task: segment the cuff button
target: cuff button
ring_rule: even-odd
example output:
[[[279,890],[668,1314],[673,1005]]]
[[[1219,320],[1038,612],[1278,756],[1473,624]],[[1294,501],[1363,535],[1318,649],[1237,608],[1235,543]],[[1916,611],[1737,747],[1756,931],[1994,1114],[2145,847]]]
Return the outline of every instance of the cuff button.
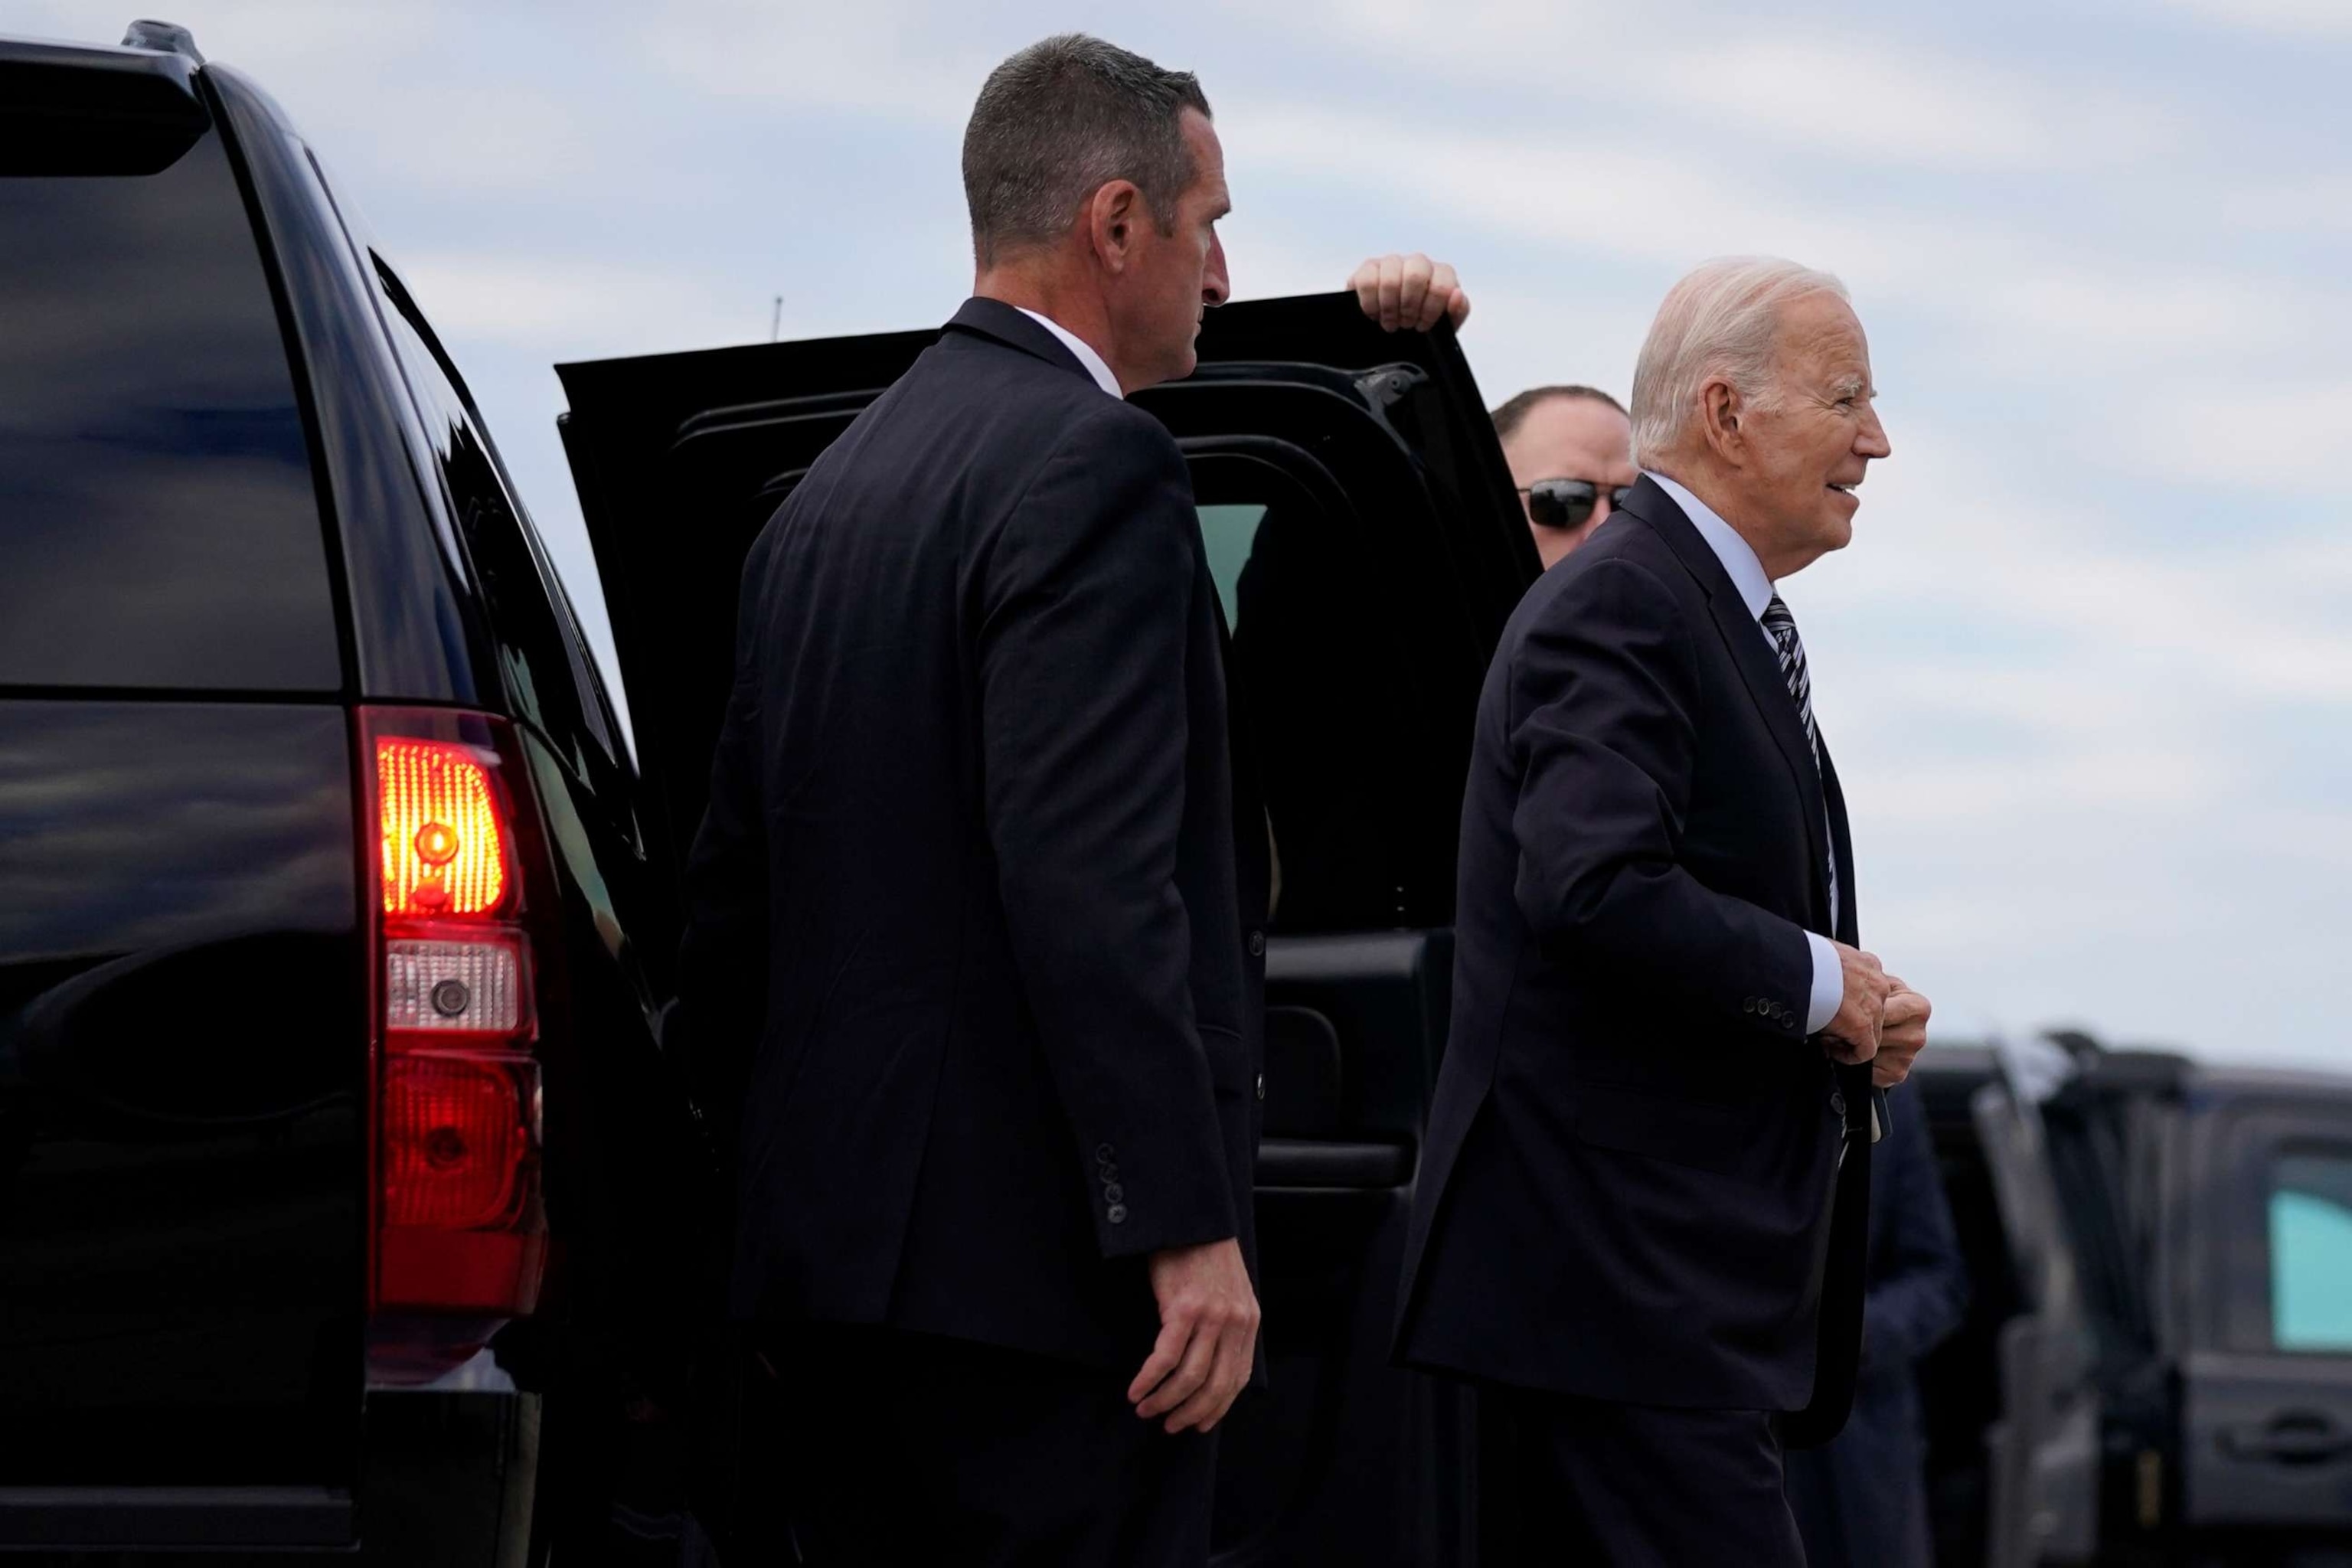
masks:
[[[1121,1203],[1115,1202],[1110,1204],[1107,1211],[1107,1220],[1113,1226],[1123,1223],[1128,1215],[1127,1207]]]

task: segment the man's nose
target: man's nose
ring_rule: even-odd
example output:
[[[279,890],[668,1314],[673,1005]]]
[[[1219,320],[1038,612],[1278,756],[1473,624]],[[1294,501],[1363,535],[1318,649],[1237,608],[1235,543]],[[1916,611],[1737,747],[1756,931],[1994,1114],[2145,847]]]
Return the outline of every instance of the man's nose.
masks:
[[[1872,459],[1885,458],[1891,455],[1891,443],[1876,410],[1874,406],[1866,409],[1865,417],[1859,431],[1855,447],[1857,454]]]
[[[1212,247],[1203,280],[1202,292],[1203,304],[1210,307],[1222,306],[1231,296],[1231,288],[1226,261],[1221,237],[1213,236]]]

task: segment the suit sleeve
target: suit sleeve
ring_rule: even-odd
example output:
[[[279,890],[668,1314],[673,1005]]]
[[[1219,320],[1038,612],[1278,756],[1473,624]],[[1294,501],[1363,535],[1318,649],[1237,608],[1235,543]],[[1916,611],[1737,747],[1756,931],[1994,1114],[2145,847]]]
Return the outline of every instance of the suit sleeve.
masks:
[[[674,1035],[696,1103],[709,1120],[719,1156],[731,1169],[738,1149],[743,1098],[764,1020],[770,956],[766,846],[761,804],[761,785],[757,765],[759,685],[753,591],[759,574],[757,551],[746,571],[739,615],[736,670],[714,756],[706,812],[695,836],[683,873],[686,926],[679,951],[677,1009],[664,1036],[667,1046]]]
[[[1611,558],[1579,574],[1549,600],[1510,658],[1509,743],[1523,781],[1512,820],[1519,852],[1516,900],[1540,941],[1569,942],[1634,979],[1663,987],[1666,996],[1782,1039],[1801,1035],[1812,986],[1812,957],[1802,926],[1748,901],[1705,887],[1681,865],[1677,853],[1697,760],[1698,664],[1683,609],[1664,584],[1634,563]],[[1777,1016],[1759,1010],[1759,1000],[1780,1004]]]
[[[1874,1226],[1864,1308],[1864,1363],[1872,1366],[1916,1362],[1953,1331],[1964,1317],[1969,1296],[1968,1277],[1921,1109],[1908,1092],[1899,1089],[1888,1095],[1889,1131],[1874,1155],[1874,1200],[1888,1210],[1885,1226]]]
[[[1186,641],[1193,604],[1197,520],[1181,457],[1163,429],[1138,411],[1109,400],[1070,429],[989,543],[979,574],[978,662],[985,816],[1015,957],[1056,1089],[1076,1135],[1072,1178],[1085,1189],[1104,1257],[1124,1256],[1232,1237],[1237,1231],[1209,1068],[1192,1008],[1190,923],[1175,879],[1187,758]]]

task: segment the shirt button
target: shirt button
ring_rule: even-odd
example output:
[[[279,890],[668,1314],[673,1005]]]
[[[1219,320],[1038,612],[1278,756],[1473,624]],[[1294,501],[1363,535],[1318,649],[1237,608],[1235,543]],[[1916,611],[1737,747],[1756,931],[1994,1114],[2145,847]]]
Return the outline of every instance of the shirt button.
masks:
[[[1253,930],[1248,933],[1247,942],[1248,952],[1252,957],[1262,957],[1265,951],[1265,938],[1264,932],[1258,930]]]
[[[1129,1213],[1124,1204],[1113,1202],[1108,1208],[1107,1216],[1108,1222],[1114,1226],[1123,1223]]]

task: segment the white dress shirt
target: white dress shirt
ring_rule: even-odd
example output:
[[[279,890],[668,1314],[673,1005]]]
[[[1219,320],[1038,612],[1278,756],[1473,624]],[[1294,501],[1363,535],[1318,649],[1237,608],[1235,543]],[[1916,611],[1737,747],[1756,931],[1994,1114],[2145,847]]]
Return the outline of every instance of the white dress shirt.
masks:
[[[1645,474],[1674,500],[1722,563],[1778,663],[1779,643],[1762,626],[1761,618],[1775,591],[1752,547],[1724,520],[1680,482],[1651,470]],[[1843,970],[1832,942],[1820,933],[1805,931],[1813,961],[1806,1033],[1820,1031],[1834,1017],[1843,1002]],[[1834,926],[1837,916],[1837,890],[1832,888],[1832,922]],[[1833,843],[1825,822],[1825,842]]]
[[[1108,364],[1093,347],[1045,315],[1022,307],[1015,307],[1024,314],[1044,326],[1069,349],[1102,389],[1115,398],[1123,398],[1123,394],[1116,377]]]

